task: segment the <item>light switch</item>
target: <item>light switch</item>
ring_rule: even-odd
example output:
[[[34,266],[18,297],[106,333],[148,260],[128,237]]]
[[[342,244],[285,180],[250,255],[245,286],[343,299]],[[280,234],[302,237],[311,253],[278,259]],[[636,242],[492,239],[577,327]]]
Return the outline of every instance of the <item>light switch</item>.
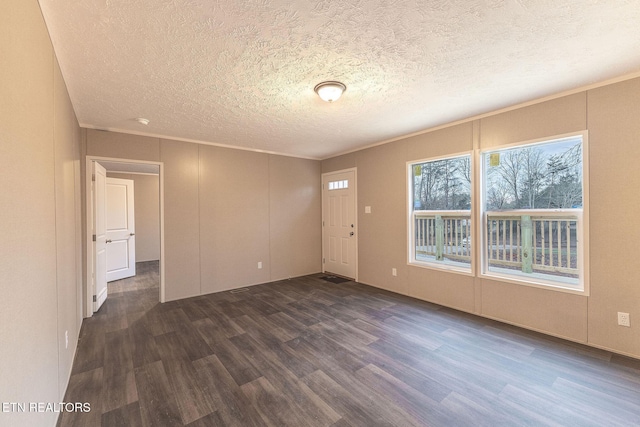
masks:
[[[371,206],[365,206],[365,213],[371,213]]]

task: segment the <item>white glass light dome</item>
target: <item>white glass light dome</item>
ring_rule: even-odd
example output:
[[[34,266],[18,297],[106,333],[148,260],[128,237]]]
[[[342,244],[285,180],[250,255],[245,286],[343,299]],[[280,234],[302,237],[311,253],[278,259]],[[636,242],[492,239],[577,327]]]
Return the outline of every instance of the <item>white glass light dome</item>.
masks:
[[[346,86],[342,83],[335,81],[327,81],[319,84],[313,89],[319,96],[323,100],[327,102],[333,102],[339,99],[344,91],[346,90]]]

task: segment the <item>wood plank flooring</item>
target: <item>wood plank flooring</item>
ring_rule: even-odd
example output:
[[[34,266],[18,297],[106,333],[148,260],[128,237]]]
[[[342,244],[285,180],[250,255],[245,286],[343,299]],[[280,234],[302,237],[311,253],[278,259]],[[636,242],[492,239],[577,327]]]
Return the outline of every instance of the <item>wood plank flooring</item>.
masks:
[[[157,263],[140,263],[137,277],[111,283],[108,301],[94,317],[85,320],[65,402],[90,402],[91,413],[61,413],[58,426],[505,426],[640,426],[640,361],[550,337],[352,282],[336,284],[323,281],[320,274],[251,287],[243,292],[224,292],[159,305]]]

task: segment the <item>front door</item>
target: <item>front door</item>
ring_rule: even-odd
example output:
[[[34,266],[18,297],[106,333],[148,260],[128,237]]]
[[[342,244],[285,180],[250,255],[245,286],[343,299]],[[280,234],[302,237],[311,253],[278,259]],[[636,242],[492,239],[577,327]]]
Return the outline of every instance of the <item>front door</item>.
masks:
[[[356,189],[355,170],[348,170],[323,175],[323,271],[350,278],[356,279],[357,271],[357,242]]]
[[[135,265],[135,236],[134,205],[134,184],[133,180],[106,177],[107,211],[106,223],[107,245],[107,282],[135,276],[136,272]]]

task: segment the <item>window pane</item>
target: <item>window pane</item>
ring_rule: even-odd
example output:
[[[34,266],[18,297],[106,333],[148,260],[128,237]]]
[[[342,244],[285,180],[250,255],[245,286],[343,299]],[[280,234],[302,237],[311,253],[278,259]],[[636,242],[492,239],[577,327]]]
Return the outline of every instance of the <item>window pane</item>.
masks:
[[[482,196],[486,222],[482,227],[484,235],[483,247],[484,267],[490,272],[534,283],[567,286],[578,288],[583,285],[579,261],[583,256],[581,244],[583,237],[580,233],[582,217],[583,199],[583,146],[582,135],[483,153],[483,187]]]
[[[413,169],[413,210],[470,210],[471,200],[470,194],[471,182],[471,169],[470,156],[432,161],[412,165]]]
[[[435,262],[453,266],[470,267],[471,261],[471,221],[469,215],[444,215],[416,214],[414,226],[415,261]]]
[[[516,209],[566,209],[582,207],[582,137],[568,139],[490,152],[484,154],[485,173],[484,180],[484,189],[485,209],[489,211]]]
[[[408,170],[410,181],[412,185],[410,197],[412,198],[411,243],[412,263],[438,267],[449,270],[470,271],[472,246],[471,233],[471,155],[453,157],[410,164]]]
[[[339,181],[333,181],[329,182],[329,188],[327,189],[332,190],[347,189],[349,188],[349,184],[348,180],[343,180]]]
[[[579,285],[578,255],[578,217],[558,217],[551,214],[530,216],[498,216],[492,215],[488,217],[487,226],[487,258],[489,271],[497,273],[512,275],[522,278],[549,280],[570,285]]]

